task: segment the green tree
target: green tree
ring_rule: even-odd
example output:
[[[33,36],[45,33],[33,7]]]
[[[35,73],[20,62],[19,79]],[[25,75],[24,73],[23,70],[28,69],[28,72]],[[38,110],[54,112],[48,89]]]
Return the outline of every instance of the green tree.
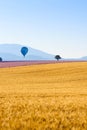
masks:
[[[0,62],[2,62],[2,58],[0,56]]]
[[[60,55],[56,55],[55,58],[58,62],[59,59],[61,59]]]

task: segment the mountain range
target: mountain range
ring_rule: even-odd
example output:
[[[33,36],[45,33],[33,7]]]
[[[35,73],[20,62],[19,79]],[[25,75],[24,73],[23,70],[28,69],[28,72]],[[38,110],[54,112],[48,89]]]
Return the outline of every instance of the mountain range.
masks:
[[[34,49],[30,47],[28,47],[28,51],[29,50],[24,59],[23,55],[21,53],[21,48],[25,45],[13,44],[0,44],[0,57],[2,57],[3,61],[8,61],[23,60],[55,60],[54,57],[54,55],[50,54],[47,53],[36,49]]]
[[[24,57],[21,53],[21,48],[25,45],[13,44],[0,44],[0,56],[3,60],[4,61],[15,61],[30,60],[55,60],[54,56],[55,58],[55,56],[51,54],[49,54],[45,52],[32,48],[27,46],[29,51],[28,52],[26,56],[25,55],[25,59]],[[64,59],[63,57],[63,60],[87,60],[87,56],[85,56],[77,59],[73,58],[74,59],[68,58],[70,59]]]

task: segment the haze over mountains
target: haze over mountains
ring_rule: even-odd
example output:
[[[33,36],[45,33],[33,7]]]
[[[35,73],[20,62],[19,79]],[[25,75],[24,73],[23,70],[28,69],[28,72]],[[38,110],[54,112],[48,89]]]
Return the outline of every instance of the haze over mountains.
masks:
[[[49,54],[39,50],[31,48],[32,47],[28,47],[29,50],[25,58],[23,56],[20,51],[23,46],[24,45],[14,44],[0,44],[0,57],[2,57],[3,61],[8,61],[23,60],[54,60],[54,55]]]
[[[35,49],[32,48],[27,46],[29,50],[28,53],[24,59],[23,55],[21,54],[21,50],[20,52],[21,48],[25,45],[13,44],[0,44],[0,57],[2,57],[3,61],[14,61],[19,60],[17,61],[26,60],[55,60],[54,55],[50,54],[47,53],[39,50]],[[72,58],[74,59],[70,58],[72,59],[62,59],[65,60],[87,60],[87,56],[84,56],[84,57],[76,59]]]

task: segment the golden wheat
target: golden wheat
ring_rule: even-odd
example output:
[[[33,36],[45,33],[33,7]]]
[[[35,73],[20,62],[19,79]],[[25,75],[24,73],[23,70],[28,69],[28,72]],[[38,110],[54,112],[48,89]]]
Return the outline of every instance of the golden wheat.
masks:
[[[20,67],[6,68],[0,68],[0,130],[87,130],[87,62],[75,62],[71,63],[64,63],[54,64],[36,65]]]

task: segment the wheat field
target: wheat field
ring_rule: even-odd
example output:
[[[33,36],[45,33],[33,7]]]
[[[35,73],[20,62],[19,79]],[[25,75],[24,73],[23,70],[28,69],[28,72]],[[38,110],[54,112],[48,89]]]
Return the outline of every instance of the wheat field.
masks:
[[[0,130],[87,130],[87,62],[74,62],[70,63],[64,63],[48,64],[25,66],[18,67],[4,68],[0,68]]]

